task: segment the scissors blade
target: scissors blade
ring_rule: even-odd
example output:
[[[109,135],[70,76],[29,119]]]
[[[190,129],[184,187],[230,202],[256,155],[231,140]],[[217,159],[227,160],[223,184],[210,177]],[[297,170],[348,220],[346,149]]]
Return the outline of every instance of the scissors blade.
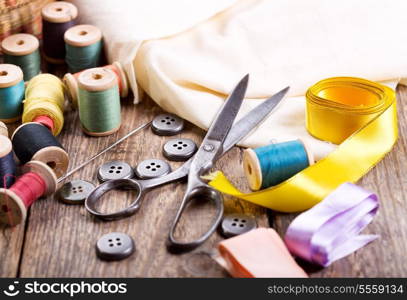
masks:
[[[224,142],[223,153],[224,154],[232,148],[236,144],[250,133],[259,123],[263,121],[267,116],[281,101],[287,93],[291,87],[287,87],[285,88],[266,100],[261,104],[257,106],[253,109],[237,122],[233,126]]]
[[[211,125],[205,138],[202,144],[205,145],[205,141],[210,140],[219,141],[222,145],[229,132],[238,113],[242,103],[248,86],[249,74],[246,74],[236,86],[224,103]]]

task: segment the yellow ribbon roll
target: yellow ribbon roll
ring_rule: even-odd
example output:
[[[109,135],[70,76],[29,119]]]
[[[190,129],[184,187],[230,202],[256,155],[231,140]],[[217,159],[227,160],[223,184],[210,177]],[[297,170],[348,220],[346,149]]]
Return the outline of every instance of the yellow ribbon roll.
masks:
[[[276,186],[256,192],[245,194],[235,188],[221,172],[216,172],[209,184],[221,192],[234,196],[277,211],[286,212],[296,212],[309,209],[323,199],[342,183],[347,182],[356,182],[385,156],[392,148],[398,137],[396,102],[395,92],[388,87],[363,79],[347,77],[338,77],[324,80],[317,83],[308,90],[306,96],[307,101],[306,124],[309,133],[319,139],[340,144],[336,150],[323,159],[284,182]]]

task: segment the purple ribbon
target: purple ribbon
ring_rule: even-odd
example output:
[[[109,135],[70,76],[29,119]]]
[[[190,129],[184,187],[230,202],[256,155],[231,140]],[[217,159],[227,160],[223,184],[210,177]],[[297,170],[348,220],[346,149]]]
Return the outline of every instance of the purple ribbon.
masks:
[[[297,216],[288,228],[285,237],[286,244],[291,253],[308,261],[325,267],[337,260],[344,257],[361,248],[379,237],[378,235],[358,235],[373,219],[377,212],[379,205],[378,199],[376,195],[361,188],[351,183],[343,183],[322,201],[309,210]]]

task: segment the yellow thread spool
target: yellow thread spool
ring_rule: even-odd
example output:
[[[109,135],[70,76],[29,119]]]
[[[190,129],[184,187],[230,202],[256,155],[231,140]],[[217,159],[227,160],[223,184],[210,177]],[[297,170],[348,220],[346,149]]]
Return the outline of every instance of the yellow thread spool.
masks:
[[[54,123],[53,134],[55,136],[59,134],[63,127],[64,119],[63,115],[65,96],[65,87],[62,81],[56,76],[49,74],[40,74],[31,79],[28,84],[25,92],[24,109],[22,119],[23,123],[33,122],[38,116],[47,116],[52,119]]]

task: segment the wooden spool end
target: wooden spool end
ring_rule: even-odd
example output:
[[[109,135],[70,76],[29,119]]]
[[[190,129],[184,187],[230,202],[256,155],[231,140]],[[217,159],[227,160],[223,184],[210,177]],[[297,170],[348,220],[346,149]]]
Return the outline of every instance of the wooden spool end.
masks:
[[[31,160],[31,161],[25,164],[22,169],[24,174],[30,172],[38,174],[45,182],[46,186],[46,190],[44,196],[48,196],[51,195],[56,192],[57,186],[57,179],[56,175],[52,169],[47,165],[41,161]]]
[[[20,67],[17,66],[12,64],[0,64],[0,88],[6,88],[15,85],[23,80],[23,73]]]
[[[64,39],[66,43],[72,46],[79,47],[85,47],[94,44],[102,39],[102,33],[100,29],[92,25],[76,25],[67,30],[64,35]]]
[[[246,149],[243,154],[243,164],[244,172],[250,188],[251,190],[256,191],[260,190],[260,189],[262,185],[262,175],[260,163],[256,154],[253,149]]]
[[[8,155],[12,150],[12,144],[10,140],[7,136],[1,135],[0,136],[0,158],[2,158]],[[0,183],[0,187],[2,185],[1,181]]]
[[[82,126],[82,129],[84,133],[90,136],[99,137],[107,136],[112,134],[116,132],[120,129],[121,125],[118,126],[118,127],[108,131],[104,132],[91,132],[86,129]]]
[[[41,149],[33,155],[32,160],[39,161],[45,163],[55,173],[58,178],[65,174],[68,168],[69,162],[69,157],[66,151],[59,147],[55,146],[52,146]]]
[[[27,214],[27,210],[25,206],[23,201],[21,200],[19,196],[12,191],[7,189],[0,188],[0,223],[9,225],[10,226],[15,226],[21,223],[25,220]]]
[[[306,141],[302,139],[298,139],[299,142],[302,143],[307,154],[308,158],[309,166],[313,165],[315,163],[315,159],[312,151],[311,151],[309,146],[308,143],[304,142]]]
[[[67,94],[68,98],[72,105],[75,109],[78,107],[78,84],[76,78],[71,73],[67,73],[63,78],[63,81],[64,83],[67,88]]]
[[[129,87],[127,76],[120,62],[115,62],[112,64],[118,71],[122,86],[122,88],[120,92],[120,96],[125,99],[128,95]]]
[[[94,68],[86,70],[81,73],[78,78],[78,87],[89,92],[98,92],[107,90],[113,87],[118,84],[117,77],[113,71],[103,67],[101,68]]]
[[[75,5],[71,3],[63,1],[59,1],[57,2],[53,2],[48,4],[44,6],[41,12],[42,18],[47,21],[53,23],[65,23],[75,19],[78,14],[78,10]]]
[[[21,33],[19,34],[15,34],[8,37],[3,40],[1,44],[3,52],[9,55],[16,56],[21,56],[31,54],[39,48],[39,41],[35,36],[30,34]]]
[[[0,121],[0,136],[3,136],[8,137],[8,129],[6,125],[4,125],[6,124]]]

